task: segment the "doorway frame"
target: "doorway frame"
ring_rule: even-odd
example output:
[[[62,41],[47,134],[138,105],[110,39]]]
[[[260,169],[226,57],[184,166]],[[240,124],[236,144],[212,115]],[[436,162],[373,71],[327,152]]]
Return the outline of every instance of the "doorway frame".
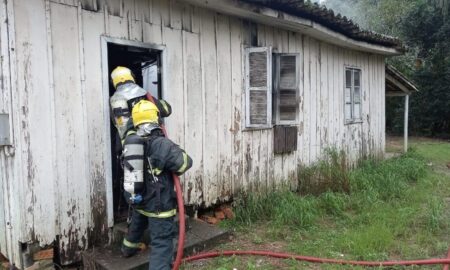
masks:
[[[103,129],[104,137],[106,142],[103,149],[106,162],[104,166],[105,170],[105,178],[106,202],[107,224],[109,228],[114,226],[113,192],[112,166],[111,139],[110,129],[111,127],[109,99],[109,86],[110,86],[108,58],[108,44],[112,43],[117,45],[138,47],[143,48],[152,49],[160,51],[161,55],[161,98],[164,97],[166,81],[166,57],[167,51],[165,45],[135,41],[112,37],[104,35],[100,35],[101,47],[101,58],[102,80],[103,105],[104,123]]]

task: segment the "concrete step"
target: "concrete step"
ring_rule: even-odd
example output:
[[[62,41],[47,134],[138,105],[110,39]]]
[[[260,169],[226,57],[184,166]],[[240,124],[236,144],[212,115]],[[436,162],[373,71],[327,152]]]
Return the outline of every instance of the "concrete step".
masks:
[[[128,225],[126,222],[122,222],[115,225],[113,229],[113,244],[117,245],[121,245],[123,239],[126,235],[128,231]],[[143,239],[141,239],[142,242],[148,245],[150,241],[149,242],[149,237],[150,233],[148,228],[144,233],[143,235]],[[188,215],[185,215],[185,227],[186,233],[190,228],[190,219]],[[179,221],[179,217],[177,213],[177,215],[175,218],[175,222],[178,226]]]
[[[113,245],[106,248],[94,248],[83,253],[83,261],[85,269],[106,270],[129,270],[148,269],[149,249],[138,253],[138,254],[129,258],[122,257],[119,245]],[[189,219],[189,228],[186,233],[186,237],[184,245],[184,255],[186,256],[194,254],[204,250],[212,248],[227,240],[229,236],[229,232],[216,226],[208,224],[198,219]]]

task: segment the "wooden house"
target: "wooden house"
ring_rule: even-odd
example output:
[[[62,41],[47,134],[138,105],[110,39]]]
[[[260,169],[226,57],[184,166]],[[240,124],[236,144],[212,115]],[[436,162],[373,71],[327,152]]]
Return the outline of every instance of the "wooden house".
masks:
[[[0,251],[18,267],[28,266],[34,252],[40,248],[54,247],[61,264],[68,264],[80,260],[80,251],[109,241],[110,232],[120,216],[120,171],[114,146],[114,130],[111,126],[108,100],[114,89],[110,86],[109,74],[116,65],[125,65],[133,69],[139,83],[154,94],[167,100],[172,106],[174,114],[165,120],[170,138],[183,147],[194,159],[194,167],[182,178],[185,203],[192,207],[207,207],[230,199],[238,193],[272,189],[284,183],[296,187],[299,170],[319,160],[327,148],[343,149],[351,162],[365,156],[382,156],[385,148],[385,57],[402,54],[402,45],[397,39],[362,30],[357,25],[325,8],[300,1],[213,0],[6,0],[0,3],[1,92],[0,97]]]

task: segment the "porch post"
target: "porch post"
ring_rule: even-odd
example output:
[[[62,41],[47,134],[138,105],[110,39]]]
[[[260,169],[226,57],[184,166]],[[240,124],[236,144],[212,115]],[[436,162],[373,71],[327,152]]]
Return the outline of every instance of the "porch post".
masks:
[[[404,151],[406,154],[408,147],[408,126],[409,108],[409,94],[405,95],[405,103],[404,120]]]

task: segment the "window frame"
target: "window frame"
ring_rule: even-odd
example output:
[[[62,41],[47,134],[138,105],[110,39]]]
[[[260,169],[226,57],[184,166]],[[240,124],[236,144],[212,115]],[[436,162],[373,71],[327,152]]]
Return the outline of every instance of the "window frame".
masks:
[[[273,89],[272,64],[273,59],[272,52],[272,46],[268,46],[264,47],[244,47],[244,53],[245,85],[245,101],[244,99],[245,107],[245,125],[244,129],[249,130],[265,129],[269,129],[273,127],[272,120],[272,87]],[[249,55],[254,52],[267,52],[267,85],[266,83],[267,91],[267,120],[266,124],[251,124],[250,119],[250,90],[256,91],[260,90],[263,91],[264,87],[250,87],[250,72],[249,68],[250,66],[249,59],[250,59]]]
[[[272,73],[273,71],[273,89],[272,93],[274,104],[273,102],[272,108],[274,112],[275,117],[273,119],[274,125],[297,125],[299,117],[299,102],[300,75],[299,77],[300,69],[300,53],[280,53],[274,52],[272,57],[274,63]],[[281,71],[280,60],[284,56],[295,56],[295,85],[296,85],[295,89],[285,89],[288,90],[296,90],[295,98],[296,102],[295,119],[293,120],[280,120],[280,75]]]
[[[362,123],[363,122],[362,111],[362,86],[363,82],[362,75],[362,70],[360,67],[348,65],[345,65],[344,68],[343,91],[343,103],[344,123],[345,125],[358,123]],[[359,71],[360,75],[360,86],[359,84],[360,92],[360,113],[359,118],[355,118],[354,115],[355,106],[354,95],[354,88],[355,90],[354,81],[354,75],[353,71],[355,71],[355,70]],[[346,90],[347,86],[346,81],[346,74],[347,70],[351,70],[352,72],[351,85],[350,89],[351,107],[351,117],[347,120],[346,111]]]

